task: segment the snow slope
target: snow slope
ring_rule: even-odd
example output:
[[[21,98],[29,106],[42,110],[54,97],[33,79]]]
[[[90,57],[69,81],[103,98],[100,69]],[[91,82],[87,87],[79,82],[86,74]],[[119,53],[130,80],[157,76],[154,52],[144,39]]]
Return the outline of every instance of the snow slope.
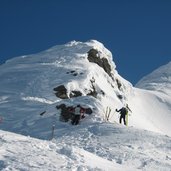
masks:
[[[170,136],[171,136],[171,127],[169,123],[171,123],[171,97],[170,99],[171,93],[171,62],[169,62],[169,63],[165,65],[160,67],[148,75],[142,78],[136,85],[137,88],[135,92],[134,97],[138,97],[137,98],[133,98],[131,99],[132,103],[137,105],[133,106],[139,115],[143,116],[143,117],[140,122],[144,121],[144,124],[147,120],[153,124],[150,125],[156,127],[153,129],[152,127],[151,131],[155,129],[162,133],[166,134]],[[150,126],[147,121],[147,126],[150,127]]]
[[[139,89],[134,88],[134,94],[132,94],[129,100],[130,105],[131,103],[131,108],[133,112],[130,117],[129,123],[134,126],[138,128],[149,130],[161,133],[165,135],[171,136],[171,125],[170,127],[171,119],[171,100],[169,96],[158,92],[150,91]]]
[[[171,107],[171,102],[170,98],[167,94],[160,91],[135,88],[126,80],[118,74],[115,64],[112,60],[112,53],[104,47],[104,45],[97,41],[93,40],[87,42],[79,42],[73,41],[64,45],[56,46],[37,54],[23,56],[11,59],[4,64],[0,66],[0,131],[0,143],[1,146],[0,163],[2,170],[86,170],[114,170],[137,170],[169,170],[171,167],[171,158],[170,138],[171,134],[170,130],[171,117],[170,113]],[[85,117],[78,126],[72,126],[70,122],[64,123],[59,120],[61,111],[56,109],[56,106],[64,103],[68,106],[80,104],[93,110],[92,114]],[[118,124],[118,118],[119,114],[114,111],[127,103],[132,111],[131,116],[129,116],[129,128]],[[62,99],[56,96],[54,89],[63,84],[67,90],[67,95],[69,98]],[[94,57],[101,60],[98,64],[88,60],[88,52],[92,49],[98,52]],[[111,111],[109,121],[106,121],[105,114],[110,107]],[[70,97],[75,90],[79,92],[83,95],[76,97]],[[95,90],[96,96],[87,94]],[[107,69],[105,68],[106,60],[109,65]],[[42,116],[39,114],[44,111],[47,112]],[[149,132],[144,130],[154,131],[155,133]],[[17,134],[13,134],[5,131],[9,131]],[[54,135],[52,131],[54,125]],[[169,87],[170,83],[166,81]],[[25,135],[25,137],[18,134]],[[38,138],[43,140],[34,139]],[[53,139],[53,141],[47,141]]]
[[[142,88],[144,89],[158,91],[170,96],[171,94],[171,90],[170,92],[171,86],[171,62],[167,63],[169,64],[164,65],[153,71],[153,72],[146,76],[141,79],[136,85],[136,87]]]
[[[36,139],[7,132],[0,131],[0,170],[4,171],[13,170],[29,170],[33,171],[42,170],[50,170],[55,171],[59,170],[64,171],[105,171],[128,171],[137,170],[154,171],[159,170],[166,171],[170,171],[171,165],[171,138],[169,137],[149,132],[120,126],[107,123],[84,123],[78,126],[70,128],[70,126],[65,123],[65,134],[61,136],[57,133],[52,141],[48,141]],[[71,128],[71,132],[66,131]]]

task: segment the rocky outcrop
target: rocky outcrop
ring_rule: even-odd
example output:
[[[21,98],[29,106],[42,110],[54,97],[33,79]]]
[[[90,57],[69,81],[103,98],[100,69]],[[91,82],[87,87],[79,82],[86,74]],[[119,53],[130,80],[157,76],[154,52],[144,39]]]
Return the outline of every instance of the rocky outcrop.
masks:
[[[71,114],[73,113],[69,110],[73,108],[69,107],[68,107],[64,104],[63,104],[56,106],[57,109],[61,109],[60,118],[59,117],[60,121],[67,122],[71,119],[72,119],[73,114]]]
[[[64,99],[72,98],[75,97],[82,96],[82,93],[79,91],[75,91],[77,90],[71,91],[72,92],[68,95],[70,96],[68,98],[67,91],[67,90],[64,85],[61,85],[53,89],[55,91],[55,95],[59,98]]]
[[[86,95],[92,96],[96,98],[97,98],[97,94],[98,94],[95,88],[95,84],[94,86],[95,82],[95,79],[93,78],[89,81],[91,82],[91,86],[92,90],[90,90],[90,92]]]
[[[92,114],[93,112],[91,108],[85,108],[85,113],[88,114]]]
[[[59,98],[61,99],[65,99],[77,97],[82,96],[82,93],[80,91],[76,90],[71,91],[69,95],[69,96],[68,98],[67,91],[67,90],[64,85],[61,85],[53,89],[55,91],[55,95]],[[98,93],[100,93],[104,95],[104,93],[101,89],[101,92],[97,92],[95,86],[95,79],[93,78],[90,80],[91,84],[91,90],[85,90],[89,93],[85,94],[88,96],[92,96],[96,98],[97,98]]]
[[[59,98],[64,99],[68,99],[67,92],[67,90],[64,85],[61,85],[53,89],[55,91],[55,95]]]
[[[119,90],[121,90],[121,86],[122,86],[121,82],[117,79],[116,78],[116,82]]]
[[[79,91],[71,91],[70,96],[70,98],[82,96],[82,93]]]
[[[103,57],[101,58],[98,56],[99,52],[98,51],[94,49],[90,49],[88,52],[88,58],[89,62],[91,62],[95,63],[104,69],[104,70],[109,76],[113,76],[111,74],[111,67],[107,59]]]

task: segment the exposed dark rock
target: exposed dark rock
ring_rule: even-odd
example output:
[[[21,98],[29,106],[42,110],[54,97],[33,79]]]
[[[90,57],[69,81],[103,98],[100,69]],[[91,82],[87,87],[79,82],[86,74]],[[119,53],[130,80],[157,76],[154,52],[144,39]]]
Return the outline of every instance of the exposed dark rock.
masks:
[[[122,85],[118,79],[116,79],[116,81],[119,91]]]
[[[59,117],[60,121],[67,122],[71,119],[73,115],[70,109],[72,108],[70,107],[68,107],[64,104],[63,104],[56,106],[57,109],[61,109],[60,119]]]
[[[102,67],[109,76],[111,76],[111,68],[110,64],[109,64],[107,59],[105,58],[100,59],[102,60]]]
[[[90,49],[88,52],[88,58],[89,62],[91,62],[95,63],[104,69],[104,70],[109,76],[113,76],[111,74],[111,67],[107,59],[103,57],[104,58],[99,58],[98,55],[98,51],[94,49]]]
[[[79,91],[72,91],[70,94],[70,98],[81,96],[82,96],[82,93]]]
[[[105,92],[102,90],[100,91],[103,96],[105,95]]]
[[[121,101],[123,98],[123,96],[121,95],[117,95],[117,96]]]
[[[55,94],[58,98],[64,99],[68,99],[67,92],[67,90],[64,85],[61,85],[57,87],[52,90],[56,91]]]
[[[93,90],[89,90],[91,91],[86,95],[92,96],[96,98],[97,98],[97,94],[98,94],[96,90],[94,85],[95,81],[94,77],[89,81],[91,82],[91,86]]]
[[[78,73],[74,70],[70,70],[72,71],[67,71],[66,74],[72,74],[73,76],[77,76],[79,73]],[[80,75],[84,74],[82,73],[80,73]]]
[[[91,86],[92,90],[88,90],[90,91],[86,94],[89,96],[92,96],[96,98],[97,98],[97,96],[98,94],[102,94],[104,97],[105,93],[103,90],[99,90],[97,93],[97,91],[95,87],[95,81],[94,77],[89,81],[91,82]],[[87,89],[84,90],[87,91]]]
[[[64,85],[61,85],[53,89],[55,91],[55,95],[59,98],[64,99],[68,99],[69,97],[67,95],[67,90]],[[82,93],[79,91],[74,90],[76,91],[71,91],[70,96],[69,94],[70,98],[81,96],[82,96]]]
[[[72,73],[70,74],[72,74],[77,71],[72,70],[70,71],[65,72],[68,74]]]
[[[97,98],[97,92],[91,91],[86,95],[90,96],[94,96],[93,97]]]
[[[74,72],[73,76],[77,76],[79,74],[75,73]]]
[[[98,52],[98,51],[94,49],[90,49],[88,52],[88,58],[90,62],[95,62],[93,61],[97,58],[98,54],[97,56]],[[94,58],[95,58],[95,59],[94,60]]]
[[[114,87],[114,85],[112,84],[110,84],[113,89]]]
[[[85,111],[86,114],[92,114],[93,112],[91,108],[86,108]]]

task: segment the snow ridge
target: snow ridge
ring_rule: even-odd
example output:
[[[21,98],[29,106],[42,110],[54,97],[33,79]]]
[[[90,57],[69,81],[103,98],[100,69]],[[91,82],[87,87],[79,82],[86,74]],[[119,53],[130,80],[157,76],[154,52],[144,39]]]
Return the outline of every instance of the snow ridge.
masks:
[[[158,91],[164,93],[168,95],[171,95],[170,93],[171,83],[171,62],[170,62],[167,64],[162,66],[155,70],[151,73],[140,80],[136,85],[136,87],[142,88],[144,89]]]

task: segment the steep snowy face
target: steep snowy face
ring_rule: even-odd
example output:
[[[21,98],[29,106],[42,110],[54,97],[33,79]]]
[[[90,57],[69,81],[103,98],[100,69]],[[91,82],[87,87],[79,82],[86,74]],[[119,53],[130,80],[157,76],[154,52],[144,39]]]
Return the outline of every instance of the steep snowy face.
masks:
[[[112,53],[104,47],[104,45],[97,41],[93,40],[84,43],[73,41],[64,45],[56,46],[37,54],[23,56],[11,59],[4,64],[0,66],[0,82],[1,80],[0,89],[0,116],[4,121],[0,124],[0,128],[5,130],[12,131],[37,137],[42,137],[46,138],[46,134],[51,128],[52,122],[60,121],[59,120],[60,111],[55,108],[63,103],[67,106],[73,106],[80,104],[90,110],[92,110],[96,117],[102,118],[105,110],[107,106],[112,106],[113,108],[125,102],[132,86],[117,73],[115,64],[112,60]],[[38,114],[44,111],[46,111],[45,115],[42,117]]]
[[[159,130],[163,133],[167,135],[171,136],[171,131],[170,133],[171,127],[170,128],[171,116],[171,97],[170,99],[171,93],[171,62],[166,65],[162,66],[154,71],[150,74],[145,77],[137,83],[136,87],[141,88],[141,89],[135,89],[136,91],[135,95],[131,100],[134,104],[133,108],[134,108],[135,113],[138,113],[137,118],[139,118],[139,121],[135,120],[137,124],[138,123],[143,126],[151,129],[152,130]],[[142,89],[146,89],[147,90],[140,90]],[[152,126],[155,128],[150,128]]]
[[[171,62],[169,62],[169,63],[163,66],[162,66],[155,70],[153,72],[146,76],[141,79],[136,85],[136,87],[144,89],[157,91],[162,92],[166,94],[171,95],[171,90],[170,92],[171,88]]]

